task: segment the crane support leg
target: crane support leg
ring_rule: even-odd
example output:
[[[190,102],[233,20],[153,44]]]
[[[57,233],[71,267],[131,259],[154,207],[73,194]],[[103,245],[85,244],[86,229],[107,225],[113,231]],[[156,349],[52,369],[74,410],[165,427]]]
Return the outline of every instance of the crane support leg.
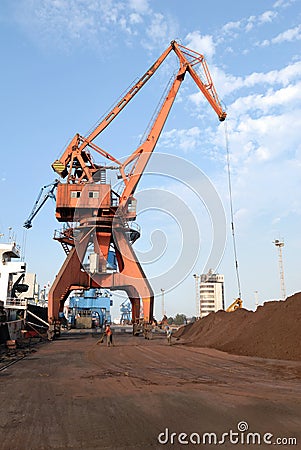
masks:
[[[91,280],[91,287],[100,287],[109,289],[113,291],[116,290],[121,290],[126,292],[131,303],[132,307],[132,322],[138,322],[141,316],[140,305],[142,300],[144,322],[149,323],[153,318],[153,311],[154,297],[152,289],[149,283],[145,277],[139,262],[137,260],[137,270],[141,269],[140,276],[142,278],[136,279],[123,273],[103,274],[95,274]]]
[[[108,273],[103,263],[109,243],[109,239],[107,229],[102,237],[102,231],[95,230],[95,227],[86,227],[86,233],[82,232],[75,246],[71,250],[67,257],[50,289],[48,299],[48,317],[50,323],[59,318],[59,312],[63,311],[64,303],[70,293],[74,289],[88,289],[92,287],[101,288],[107,288],[111,290],[122,290],[126,292],[132,304],[132,319],[133,323],[139,322],[141,318],[140,305],[142,300],[143,312],[143,323],[150,323],[153,318],[153,311],[154,295],[151,287],[139,262],[128,237],[127,230],[121,225],[114,228],[112,239],[118,264],[119,272]],[[101,263],[98,272],[91,274],[83,269],[83,261],[89,244],[93,244],[94,252],[97,252]]]
[[[154,293],[140,264],[128,237],[127,228],[115,218],[113,224],[112,239],[118,265],[119,272],[111,274],[103,273],[93,275],[92,286],[107,288],[113,290],[122,290],[126,292],[132,304],[132,318],[133,322],[139,321],[140,315],[140,299],[142,302],[144,323],[152,322],[153,316]],[[102,242],[107,242],[107,232],[103,237],[101,231],[97,233],[97,240],[100,247]],[[98,250],[94,248],[96,252]]]
[[[64,303],[70,293],[73,289],[88,288],[90,280],[88,273],[82,270],[82,262],[87,248],[90,233],[85,235],[78,245],[78,246],[72,248],[54,281],[50,289],[48,297],[48,319],[50,323],[59,317],[59,312],[63,311]]]
[[[99,273],[98,277],[93,277],[92,287],[100,287],[107,288],[111,290],[121,290],[126,292],[131,303],[132,307],[132,312],[133,334],[136,335],[142,333],[146,336],[149,330],[151,322],[153,318],[153,307],[154,299],[153,292],[146,278],[135,279],[135,281],[130,277],[122,273],[116,273],[105,276]],[[141,269],[141,276],[145,275],[144,274],[138,260],[137,263],[137,270]],[[141,304],[140,299],[142,299],[143,311],[143,319],[141,316],[140,306]],[[131,283],[133,284],[126,284]]]
[[[114,237],[116,256],[118,263],[120,273],[125,279],[127,286],[130,286],[137,291],[138,295],[142,300],[144,322],[150,322],[153,318],[153,311],[154,295],[152,289],[132,247],[127,238],[126,234],[121,227],[114,227]],[[140,316],[134,316],[136,313],[135,300],[136,296],[132,296],[131,293],[128,293],[130,299],[132,303],[132,312],[133,320]]]

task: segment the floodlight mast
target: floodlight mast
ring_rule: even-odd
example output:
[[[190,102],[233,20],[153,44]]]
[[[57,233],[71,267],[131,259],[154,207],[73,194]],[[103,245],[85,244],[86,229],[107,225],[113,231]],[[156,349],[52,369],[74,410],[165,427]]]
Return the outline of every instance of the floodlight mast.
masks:
[[[284,274],[284,270],[283,261],[282,248],[284,247],[284,243],[283,239],[281,240],[275,239],[273,242],[278,249],[278,262],[279,266],[280,282],[281,297],[284,301],[286,297],[286,292]]]

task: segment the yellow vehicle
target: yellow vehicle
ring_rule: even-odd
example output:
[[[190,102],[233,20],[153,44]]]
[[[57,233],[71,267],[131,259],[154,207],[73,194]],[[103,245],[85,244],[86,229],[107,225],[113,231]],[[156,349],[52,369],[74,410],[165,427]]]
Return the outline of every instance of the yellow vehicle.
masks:
[[[243,303],[241,299],[239,298],[237,298],[226,310],[226,312],[232,312],[243,307]]]

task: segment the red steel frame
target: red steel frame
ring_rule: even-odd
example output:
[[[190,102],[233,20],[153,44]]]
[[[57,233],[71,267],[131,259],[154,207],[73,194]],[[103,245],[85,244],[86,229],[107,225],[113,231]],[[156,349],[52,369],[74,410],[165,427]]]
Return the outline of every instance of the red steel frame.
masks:
[[[189,73],[222,122],[226,117],[214,87],[205,59],[201,54],[179,45],[175,40],[170,45],[151,67],[113,108],[87,138],[76,134],[60,158],[53,163],[52,167],[62,178],[66,178],[66,183],[59,182],[57,195],[56,214],[58,221],[69,224],[57,238],[66,250],[67,256],[50,290],[48,298],[48,313],[50,322],[58,318],[59,312],[63,310],[64,303],[71,291],[75,289],[88,289],[92,287],[98,287],[125,291],[132,304],[132,319],[134,324],[140,317],[140,300],[143,304],[143,321],[148,324],[153,318],[153,307],[154,297],[152,289],[135,254],[132,243],[139,236],[130,223],[137,217],[133,206],[135,202],[133,195],[150,157],[154,150],[176,96],[186,73]],[[97,145],[93,141],[116,117],[152,76],[173,49],[181,63],[168,93],[145,141],[122,163]],[[99,174],[106,167],[95,165],[87,148],[91,148],[116,165],[124,184],[123,193],[113,201],[110,185],[99,182],[100,178]],[[84,261],[88,248],[98,255],[99,267],[93,274],[84,268]],[[118,264],[118,272],[109,272],[106,267],[109,249],[113,247]],[[193,67],[197,64],[201,65],[205,82],[201,79]],[[95,199],[89,196],[92,191],[96,192]]]

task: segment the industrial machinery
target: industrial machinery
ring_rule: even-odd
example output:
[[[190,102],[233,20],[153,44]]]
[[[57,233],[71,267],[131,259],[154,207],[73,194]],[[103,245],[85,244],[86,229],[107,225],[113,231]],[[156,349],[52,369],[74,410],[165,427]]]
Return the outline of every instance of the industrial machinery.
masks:
[[[239,298],[237,298],[226,310],[226,312],[233,312],[238,309],[241,309],[243,306],[243,301]]]
[[[28,229],[32,227],[32,221],[49,198],[56,199],[55,196],[54,192],[58,184],[58,180],[55,180],[55,181],[49,184],[42,187],[39,193],[36,201],[30,214],[28,218],[25,222],[23,226]]]
[[[127,299],[121,303],[120,308],[121,317],[120,318],[120,324],[124,325],[126,324],[130,324],[131,322],[131,313],[132,311],[131,302]]]
[[[103,291],[95,288],[83,291],[74,291],[65,304],[64,318],[67,318],[68,324],[69,327],[82,328],[102,328],[107,323],[111,323],[111,316],[110,309],[113,304],[110,293],[107,291]]]
[[[136,256],[132,244],[140,235],[140,231],[132,224],[136,217],[136,201],[134,197],[135,190],[158,140],[185,75],[188,72],[222,122],[226,117],[219,100],[203,55],[172,41],[168,47],[143,76],[129,90],[87,137],[76,134],[59,159],[52,164],[54,171],[66,182],[60,181],[57,185],[56,208],[56,217],[59,222],[65,223],[64,229],[54,236],[62,244],[67,256],[49,292],[48,300],[49,322],[56,320],[63,309],[65,301],[73,289],[106,288],[112,290],[122,290],[126,292],[132,305],[132,322],[141,328],[141,321],[145,327],[151,323],[153,316],[153,307],[154,297],[152,289]],[[104,131],[147,82],[173,50],[179,61],[179,68],[147,136],[144,142],[122,163],[93,141]],[[120,194],[116,192],[107,181],[107,170],[119,170],[119,178],[123,184]],[[110,162],[111,166],[95,164],[89,150],[93,150]],[[110,270],[108,262],[109,256],[113,254],[117,263],[116,270]],[[195,69],[198,64],[202,72],[202,80]]]

